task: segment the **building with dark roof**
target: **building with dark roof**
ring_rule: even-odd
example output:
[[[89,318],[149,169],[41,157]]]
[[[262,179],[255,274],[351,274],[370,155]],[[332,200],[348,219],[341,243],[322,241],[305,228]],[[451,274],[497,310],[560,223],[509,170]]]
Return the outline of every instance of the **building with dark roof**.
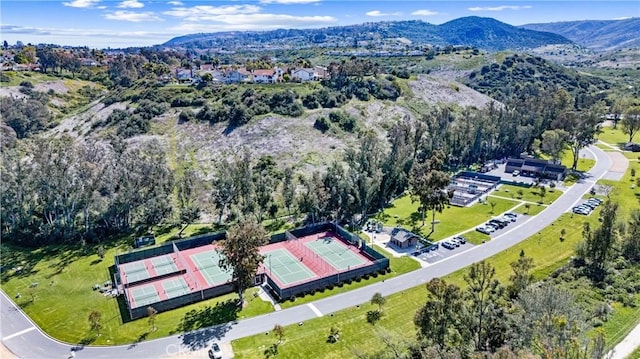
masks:
[[[526,159],[509,158],[506,163],[505,170],[506,173],[512,173],[517,170],[521,175],[530,177],[551,179],[554,180],[563,180],[567,169],[565,166],[551,163],[549,161],[538,159],[534,159],[524,158]]]
[[[391,233],[391,238],[389,242],[400,248],[406,248],[416,246],[418,241],[420,237],[417,235],[402,228],[394,228]]]

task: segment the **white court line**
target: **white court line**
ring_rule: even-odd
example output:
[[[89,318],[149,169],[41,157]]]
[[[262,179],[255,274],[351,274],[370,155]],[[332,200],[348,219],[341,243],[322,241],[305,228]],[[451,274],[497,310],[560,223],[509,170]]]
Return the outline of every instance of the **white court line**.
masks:
[[[35,325],[31,327],[26,329],[15,333],[13,334],[2,338],[2,341],[5,341],[21,335],[36,329]]]
[[[318,317],[322,317],[323,315],[312,303],[308,303],[307,305]]]

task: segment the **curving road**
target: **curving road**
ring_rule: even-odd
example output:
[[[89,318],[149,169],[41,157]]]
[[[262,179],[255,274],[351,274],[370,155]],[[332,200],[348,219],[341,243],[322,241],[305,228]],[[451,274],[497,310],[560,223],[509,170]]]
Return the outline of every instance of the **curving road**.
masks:
[[[486,243],[442,260],[427,267],[378,283],[310,303],[256,317],[203,329],[197,331],[129,345],[101,347],[97,346],[77,347],[52,339],[44,333],[8,298],[4,292],[0,291],[0,334],[4,345],[21,358],[71,358],[73,353],[76,358],[150,358],[169,357],[187,354],[206,347],[213,340],[228,341],[264,332],[270,331],[276,323],[283,325],[289,325],[341,310],[362,303],[368,302],[374,293],[379,292],[386,296],[423,284],[435,277],[444,276],[470,264],[487,258],[516,244],[533,235],[550,224],[563,213],[571,209],[594,184],[608,172],[612,165],[612,161],[606,153],[593,146],[585,150],[595,157],[597,163],[588,173],[585,179],[577,183],[568,190],[557,200],[543,211],[520,225]]]

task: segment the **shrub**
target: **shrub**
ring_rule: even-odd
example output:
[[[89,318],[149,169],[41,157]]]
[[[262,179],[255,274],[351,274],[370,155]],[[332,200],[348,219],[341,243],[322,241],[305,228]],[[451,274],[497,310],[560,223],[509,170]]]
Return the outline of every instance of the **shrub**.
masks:
[[[320,117],[316,119],[314,123],[314,128],[324,133],[325,132],[328,130],[329,130],[331,124],[330,123],[325,117]]]
[[[34,88],[34,85],[29,81],[23,81],[18,84],[22,87],[29,88]]]
[[[196,117],[193,111],[189,110],[185,110],[181,112],[179,116],[179,123],[189,122],[190,121],[195,120]]]
[[[382,315],[382,313],[378,310],[371,310],[366,313],[367,322],[371,324],[374,324],[381,319]]]

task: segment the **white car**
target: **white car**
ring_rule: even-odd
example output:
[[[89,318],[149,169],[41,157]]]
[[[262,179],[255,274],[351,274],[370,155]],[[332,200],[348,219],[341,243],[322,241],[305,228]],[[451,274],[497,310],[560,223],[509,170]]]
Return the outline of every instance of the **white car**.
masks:
[[[214,359],[222,359],[222,352],[220,346],[216,343],[214,342],[208,352],[209,358]]]
[[[514,177],[519,175],[520,173],[520,171],[518,170],[514,170],[512,174]]]

